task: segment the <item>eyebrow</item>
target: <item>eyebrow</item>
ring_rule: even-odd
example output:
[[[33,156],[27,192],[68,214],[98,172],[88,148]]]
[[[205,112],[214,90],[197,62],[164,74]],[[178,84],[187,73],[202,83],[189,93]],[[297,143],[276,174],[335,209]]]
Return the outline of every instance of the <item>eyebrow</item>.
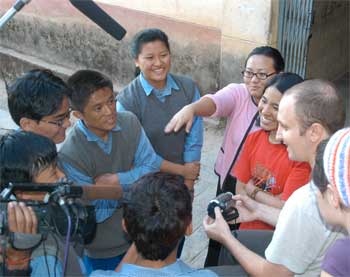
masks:
[[[259,69],[255,69],[260,73],[267,73],[265,72],[260,72],[263,71],[269,71],[265,68],[261,68]],[[249,67],[246,67],[246,69],[253,71],[253,69]]]
[[[96,108],[98,106],[106,104],[106,103],[112,99],[113,99],[114,101],[115,97],[113,94],[105,101],[103,101],[99,102],[92,106],[94,108]]]

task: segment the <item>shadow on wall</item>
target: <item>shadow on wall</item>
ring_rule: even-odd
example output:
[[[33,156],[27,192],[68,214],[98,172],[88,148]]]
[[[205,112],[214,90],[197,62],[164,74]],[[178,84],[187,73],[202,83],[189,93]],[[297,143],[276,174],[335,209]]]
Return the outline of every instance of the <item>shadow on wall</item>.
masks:
[[[121,41],[117,41],[92,23],[83,21],[80,19],[56,17],[51,18],[26,14],[18,14],[4,29],[0,30],[0,45],[5,48],[14,50],[27,55],[30,62],[31,57],[36,57],[52,65],[50,69],[58,65],[73,70],[88,68],[98,70],[110,76],[116,85],[116,90],[120,90],[134,78],[134,63],[129,53],[129,45],[132,35],[142,28],[160,26],[169,36],[173,56],[172,63],[172,72],[192,76],[203,92],[215,91],[218,86],[220,74],[220,34],[218,30],[209,30],[203,27],[192,24],[166,19],[151,19],[142,15],[140,21],[144,21],[145,25],[136,30],[130,30],[126,37]],[[135,22],[137,14],[132,10],[133,16],[129,21]],[[15,68],[11,69],[11,64],[7,64],[8,70],[16,72]],[[155,25],[157,20],[162,20],[163,25]],[[127,30],[131,22],[125,26]]]

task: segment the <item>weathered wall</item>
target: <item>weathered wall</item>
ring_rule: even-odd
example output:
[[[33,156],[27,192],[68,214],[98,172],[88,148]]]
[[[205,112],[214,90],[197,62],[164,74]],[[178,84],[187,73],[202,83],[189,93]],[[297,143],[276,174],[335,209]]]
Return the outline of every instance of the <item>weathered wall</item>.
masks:
[[[125,38],[120,42],[116,41],[80,13],[66,0],[35,0],[25,7],[4,29],[0,30],[0,46],[10,48],[30,56],[38,57],[49,63],[55,64],[74,70],[81,68],[91,68],[99,70],[111,76],[118,89],[126,85],[133,77],[134,65],[129,53],[129,45],[131,37],[141,29],[149,27],[157,27],[162,29],[169,35],[173,57],[172,62],[172,72],[191,75],[198,83],[203,93],[212,92],[231,82],[241,82],[241,73],[246,55],[256,46],[276,43],[274,37],[276,26],[274,19],[277,0],[234,0],[210,0],[206,1],[198,0],[187,1],[183,0],[156,0],[150,1],[132,0],[97,0],[98,4],[109,14],[119,22],[128,32]],[[0,11],[4,11],[13,4],[13,0],[2,0]]]
[[[349,1],[339,0],[327,0],[322,1],[314,1],[314,20],[311,29],[311,37],[309,43],[307,62],[307,78],[325,78],[331,80],[337,79],[342,76],[345,72],[349,72],[349,38],[349,26],[350,22],[349,13]]]

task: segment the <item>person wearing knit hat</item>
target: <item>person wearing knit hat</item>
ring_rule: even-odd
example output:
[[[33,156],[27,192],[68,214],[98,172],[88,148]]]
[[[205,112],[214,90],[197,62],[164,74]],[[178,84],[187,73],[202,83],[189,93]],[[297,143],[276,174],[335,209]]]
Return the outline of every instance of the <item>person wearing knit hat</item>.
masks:
[[[346,230],[350,235],[350,128],[346,128],[338,131],[327,141],[321,143],[318,148],[313,173],[313,178],[314,184],[318,187],[317,200],[320,213],[326,224],[338,226]],[[349,236],[347,238],[339,239],[327,250],[322,266],[322,271],[321,276],[350,276],[350,239]]]

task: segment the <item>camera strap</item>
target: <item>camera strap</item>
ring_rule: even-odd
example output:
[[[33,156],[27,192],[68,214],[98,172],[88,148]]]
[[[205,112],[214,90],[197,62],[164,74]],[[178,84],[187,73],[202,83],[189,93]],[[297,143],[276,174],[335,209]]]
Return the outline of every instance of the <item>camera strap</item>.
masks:
[[[244,144],[246,139],[256,120],[259,114],[258,110],[252,119],[252,120],[244,135],[243,139],[242,139],[240,144],[237,150],[233,160],[229,168],[224,181],[222,185],[222,190],[223,192],[227,191],[231,191],[233,189],[228,187],[231,184],[227,183],[230,178],[230,173],[237,159]],[[235,192],[234,193],[235,195]]]
[[[9,241],[12,247],[17,250],[27,250],[32,249],[36,247],[42,242],[43,236],[40,234],[27,234],[23,233],[11,232],[10,235],[10,239]]]

